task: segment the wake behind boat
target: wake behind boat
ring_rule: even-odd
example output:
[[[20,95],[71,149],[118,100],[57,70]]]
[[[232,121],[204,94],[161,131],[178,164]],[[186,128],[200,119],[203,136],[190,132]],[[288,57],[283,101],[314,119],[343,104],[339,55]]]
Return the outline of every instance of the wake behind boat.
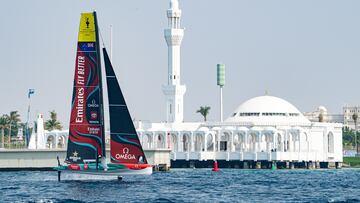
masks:
[[[100,49],[98,28],[96,12],[91,13],[83,13],[81,16],[75,70],[71,112],[67,156],[65,161],[65,165],[61,165],[58,159],[59,166],[55,168],[58,172],[58,177],[60,182],[61,172],[77,173],[82,174],[114,176],[152,174],[152,166],[148,164],[129,112],[115,73],[105,48],[103,50],[105,68],[109,103],[110,129],[110,156],[111,163],[107,163],[105,149],[104,112]]]

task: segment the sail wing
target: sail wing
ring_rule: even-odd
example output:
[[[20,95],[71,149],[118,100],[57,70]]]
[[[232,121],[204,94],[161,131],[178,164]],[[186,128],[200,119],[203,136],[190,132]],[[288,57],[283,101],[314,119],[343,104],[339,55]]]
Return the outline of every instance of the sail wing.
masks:
[[[83,13],[81,17],[79,33],[75,68],[74,83],[70,121],[69,135],[66,162],[71,163],[81,163],[85,160],[93,161],[100,155],[104,155],[104,140],[103,107],[101,80],[101,72],[99,50],[99,46],[97,30],[96,13]]]
[[[110,122],[111,144],[110,142],[111,152],[111,163],[122,163],[143,164],[147,164],[146,158],[140,142],[134,126],[127,106],[120,87],[114,71],[105,48],[103,48],[108,92]]]

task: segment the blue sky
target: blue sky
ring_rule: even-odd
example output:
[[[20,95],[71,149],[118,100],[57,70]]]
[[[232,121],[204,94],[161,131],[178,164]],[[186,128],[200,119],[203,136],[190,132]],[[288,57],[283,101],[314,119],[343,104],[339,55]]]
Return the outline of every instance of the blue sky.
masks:
[[[209,120],[219,119],[219,90],[216,84],[216,63],[226,63],[226,84],[224,88],[224,115],[225,119],[242,102],[252,97],[263,95],[267,89],[270,95],[281,97],[294,104],[301,111],[312,111],[320,105],[326,106],[331,113],[340,113],[343,104],[360,104],[359,86],[360,48],[360,12],[360,1],[310,0],[287,1],[249,0],[180,0],[180,6],[183,12],[182,26],[186,28],[182,46],[181,71],[182,83],[187,85],[184,116],[186,121],[199,121],[202,117],[194,112],[202,105],[211,106]],[[1,97],[0,114],[7,113],[11,110],[19,110],[24,120],[26,117],[28,88],[36,88],[36,93],[32,99],[32,114],[42,111],[48,119],[48,111],[56,110],[63,125],[68,126],[79,21],[80,13],[97,9],[99,24],[105,43],[109,46],[109,27],[113,24],[113,64],[133,117],[138,120],[165,121],[165,103],[160,85],[167,83],[167,46],[162,34],[167,25],[166,10],[169,5],[169,0],[154,0],[120,1],[116,0],[98,1],[67,0],[59,1],[34,0],[30,1],[12,0],[1,2],[0,23],[1,27],[0,38],[1,76],[0,85]]]

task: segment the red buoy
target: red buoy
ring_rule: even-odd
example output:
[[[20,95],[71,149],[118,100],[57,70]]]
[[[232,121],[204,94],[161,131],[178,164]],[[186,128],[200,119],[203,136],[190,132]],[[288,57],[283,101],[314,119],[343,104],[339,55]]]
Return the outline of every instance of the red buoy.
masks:
[[[218,164],[216,160],[214,163],[214,165],[212,171],[215,172],[219,172]]]

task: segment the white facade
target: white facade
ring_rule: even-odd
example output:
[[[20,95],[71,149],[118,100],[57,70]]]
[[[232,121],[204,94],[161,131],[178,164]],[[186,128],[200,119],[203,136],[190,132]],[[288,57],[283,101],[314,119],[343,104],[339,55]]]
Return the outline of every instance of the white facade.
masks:
[[[44,130],[44,122],[43,115],[39,113],[37,119],[37,128],[36,132],[37,133],[33,132],[30,138],[28,149],[62,149],[67,147],[67,143],[69,130],[56,130],[50,131]]]
[[[311,122],[302,115],[293,105],[282,99],[270,96],[261,96],[249,100],[240,105],[234,112],[232,116],[225,120],[225,122],[187,123],[152,123],[136,122],[137,131],[144,150],[155,149],[171,149],[171,160],[196,160],[200,161],[213,160],[225,160],[230,161],[234,160],[271,161],[289,161],[300,162],[304,161],[321,162],[342,162],[342,124],[338,123],[329,123]],[[66,147],[66,143],[68,131],[60,131],[46,132],[47,144],[47,148],[61,148]]]
[[[62,130],[46,131],[45,132],[46,148],[49,149],[60,149],[67,148],[68,137],[69,131],[67,128],[66,130]]]
[[[274,161],[292,161],[299,162],[303,161],[322,162],[342,162],[342,124],[336,123],[327,123],[311,122],[290,103],[280,98],[269,96],[263,96],[250,99],[239,106],[230,117],[223,122],[189,123],[174,124],[162,123],[138,123],[138,132],[141,138],[142,145],[145,149],[160,148],[168,148],[172,150],[172,160],[197,160],[201,161],[212,160],[225,160],[229,161],[233,160]]]
[[[164,30],[164,36],[166,40],[168,47],[168,74],[167,85],[163,85],[163,92],[165,96],[166,102],[166,121],[171,122],[178,123],[183,122],[183,98],[186,91],[186,86],[180,84],[180,52],[181,44],[184,34],[184,29],[180,28],[181,16],[181,10],[179,9],[179,5],[178,0],[170,0],[170,7],[167,11],[168,23],[168,28]]]
[[[45,138],[44,123],[43,116],[42,114],[38,114],[37,121],[37,133],[33,132],[30,138],[29,144],[28,148],[31,149],[46,149]]]

